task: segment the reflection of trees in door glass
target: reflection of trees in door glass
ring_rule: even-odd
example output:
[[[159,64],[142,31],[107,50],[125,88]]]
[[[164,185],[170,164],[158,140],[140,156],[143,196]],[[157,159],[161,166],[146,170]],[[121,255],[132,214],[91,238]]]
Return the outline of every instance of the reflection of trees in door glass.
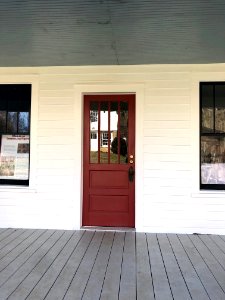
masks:
[[[123,163],[127,163],[127,156],[128,148],[127,150],[128,140],[128,103],[126,102],[120,102],[120,132],[121,146],[120,145],[121,151],[120,162]]]

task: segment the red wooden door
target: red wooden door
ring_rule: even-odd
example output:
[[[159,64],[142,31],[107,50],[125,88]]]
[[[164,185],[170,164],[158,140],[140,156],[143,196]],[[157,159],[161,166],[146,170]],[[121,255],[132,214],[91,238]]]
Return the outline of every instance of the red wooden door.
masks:
[[[83,171],[84,175],[83,182],[83,226],[104,226],[135,227],[135,178],[134,174],[135,166],[135,94],[107,94],[105,95],[84,95],[84,139],[83,162]]]

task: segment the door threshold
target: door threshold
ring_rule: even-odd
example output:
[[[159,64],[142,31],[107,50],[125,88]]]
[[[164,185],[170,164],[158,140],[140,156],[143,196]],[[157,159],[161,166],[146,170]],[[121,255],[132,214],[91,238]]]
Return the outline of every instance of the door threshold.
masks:
[[[125,227],[110,227],[94,226],[82,226],[81,229],[82,230],[99,231],[113,231],[126,232],[130,231],[128,232],[135,232],[136,230],[135,228]]]

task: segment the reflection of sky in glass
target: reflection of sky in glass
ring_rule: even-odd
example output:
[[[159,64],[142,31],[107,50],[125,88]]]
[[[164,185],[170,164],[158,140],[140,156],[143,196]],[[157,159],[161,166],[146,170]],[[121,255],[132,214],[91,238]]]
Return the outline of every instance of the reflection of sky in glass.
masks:
[[[19,112],[19,118],[18,127],[18,131],[23,133],[28,132],[29,132],[29,112]]]

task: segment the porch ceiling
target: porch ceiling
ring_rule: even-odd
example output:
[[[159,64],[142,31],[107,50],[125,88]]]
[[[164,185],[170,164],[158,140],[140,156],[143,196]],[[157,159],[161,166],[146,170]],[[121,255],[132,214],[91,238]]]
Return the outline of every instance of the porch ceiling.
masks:
[[[219,0],[132,0],[0,0],[0,66],[33,66],[100,65],[155,64],[206,63],[225,63],[225,0]]]

